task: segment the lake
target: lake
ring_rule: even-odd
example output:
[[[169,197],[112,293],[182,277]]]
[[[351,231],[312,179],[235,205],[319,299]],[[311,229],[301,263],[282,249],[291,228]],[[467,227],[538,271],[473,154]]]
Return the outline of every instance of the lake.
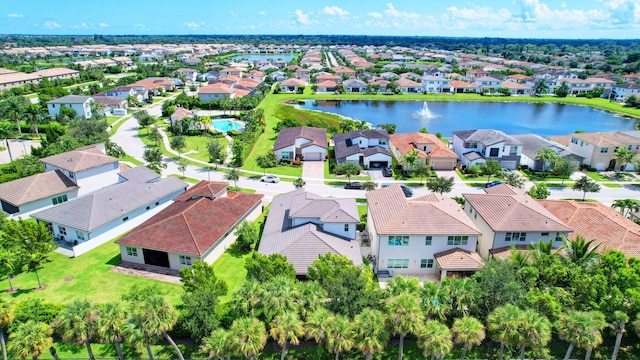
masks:
[[[288,62],[297,56],[294,54],[245,54],[243,55],[239,55],[232,58],[233,61],[248,60],[252,62],[263,60],[276,60],[281,59]]]
[[[324,101],[306,100],[299,108],[309,110],[315,110],[339,114],[349,118],[367,121],[375,126],[382,123],[396,123],[398,133],[415,132],[424,126],[432,133],[440,132],[446,137],[451,137],[454,130],[491,129],[500,130],[508,134],[534,133],[543,136],[568,134],[580,130],[588,132],[605,132],[635,129],[636,120],[617,116],[606,111],[583,106],[551,103],[501,102],[427,102],[428,112],[424,108],[424,102],[416,101],[375,101],[371,100],[355,101]]]

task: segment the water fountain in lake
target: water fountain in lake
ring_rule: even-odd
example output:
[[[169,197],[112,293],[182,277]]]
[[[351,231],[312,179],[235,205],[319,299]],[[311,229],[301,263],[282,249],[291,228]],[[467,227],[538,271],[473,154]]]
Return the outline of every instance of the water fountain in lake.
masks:
[[[412,114],[413,117],[419,119],[424,120],[428,120],[437,118],[440,116],[432,114],[428,107],[427,101],[423,102],[423,107],[418,111]]]

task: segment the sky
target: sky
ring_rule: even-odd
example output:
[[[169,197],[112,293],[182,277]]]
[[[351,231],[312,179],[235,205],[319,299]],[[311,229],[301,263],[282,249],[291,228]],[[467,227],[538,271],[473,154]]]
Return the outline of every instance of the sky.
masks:
[[[640,39],[640,0],[446,0],[238,0],[107,0],[0,0],[0,34],[77,35],[102,34],[106,35],[195,34],[207,35],[223,34],[371,35],[414,36],[498,37],[508,38]]]

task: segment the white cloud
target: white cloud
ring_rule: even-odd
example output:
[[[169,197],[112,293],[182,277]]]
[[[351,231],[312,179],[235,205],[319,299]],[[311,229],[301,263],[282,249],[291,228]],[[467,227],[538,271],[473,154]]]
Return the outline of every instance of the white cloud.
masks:
[[[297,16],[296,21],[300,24],[306,25],[310,24],[309,16],[308,14],[304,14],[302,10],[295,10],[296,18]]]
[[[52,29],[55,28],[59,28],[62,26],[57,23],[58,22],[47,20],[49,21],[45,21],[43,25],[46,28]]]
[[[513,16],[510,11],[504,8],[498,9],[494,9],[490,7],[460,8],[454,6],[447,8],[447,13],[443,16],[443,20],[456,22],[456,26],[462,26],[466,28],[475,26],[479,26],[485,28],[499,28],[504,27],[505,23],[512,21]]]
[[[617,23],[640,23],[640,1],[636,0],[611,0],[604,3],[605,6],[611,9],[611,18],[612,22]]]
[[[194,29],[195,29],[199,28],[199,24],[198,24],[194,22],[186,22],[184,25],[189,28]]]
[[[406,12],[398,11],[394,6],[392,3],[387,3],[387,8],[384,12],[388,15],[395,18],[417,19],[420,18],[420,14],[413,12]]]
[[[258,13],[260,15],[266,15],[266,11],[263,10]]]
[[[382,18],[382,14],[381,14],[377,12],[370,12],[366,14],[372,17],[377,19]]]
[[[240,15],[235,11],[231,10],[233,11],[230,11],[230,13],[232,17],[236,17]]]
[[[349,15],[349,12],[339,7],[334,5],[335,6],[325,6],[323,10],[324,13],[328,15],[332,15],[345,16]]]
[[[146,25],[138,23],[137,23],[133,25],[133,27],[138,28],[146,28]]]
[[[521,0],[520,3],[522,11],[521,20],[528,22],[532,22],[536,24],[536,28],[557,29],[575,29],[582,28],[589,25],[596,25],[608,22],[609,14],[601,10],[595,9],[587,9],[587,10],[563,8],[557,9],[553,9],[539,0]]]
[[[11,13],[12,14],[8,14],[7,16],[13,18],[23,18],[24,16],[23,14]]]
[[[110,27],[109,26],[107,23],[101,22],[99,23],[99,27],[104,27],[102,28],[106,27]]]
[[[76,25],[72,25],[71,28],[86,28],[88,27],[86,23],[84,22],[80,23],[82,24]]]

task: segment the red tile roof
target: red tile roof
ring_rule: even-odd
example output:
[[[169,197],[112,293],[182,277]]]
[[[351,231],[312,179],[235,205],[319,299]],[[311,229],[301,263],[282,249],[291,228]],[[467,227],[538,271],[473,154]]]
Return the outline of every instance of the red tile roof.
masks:
[[[439,139],[435,135],[416,132],[414,133],[390,134],[390,139],[394,146],[400,151],[403,156],[413,149],[417,149],[421,157],[437,159],[444,158],[450,158],[457,159],[458,157],[456,153],[450,149]],[[428,153],[415,147],[415,144],[433,144],[432,150]]]
[[[260,204],[263,195],[233,192],[229,192],[224,196],[211,198],[211,194],[217,194],[223,183],[211,183],[202,181],[174,199],[175,202],[137,227],[133,230],[119,239],[115,243],[155,250],[201,257],[215,244],[225,238],[227,234],[247,213]]]

